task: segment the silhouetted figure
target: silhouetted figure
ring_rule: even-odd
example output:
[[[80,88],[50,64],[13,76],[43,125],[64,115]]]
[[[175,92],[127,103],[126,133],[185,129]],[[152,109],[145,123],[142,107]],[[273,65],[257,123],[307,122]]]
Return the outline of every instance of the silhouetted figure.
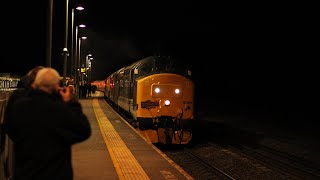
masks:
[[[12,109],[13,104],[18,100],[22,98],[27,96],[32,89],[31,85],[34,81],[35,78],[38,71],[44,68],[43,66],[37,66],[29,71],[27,74],[20,79],[18,88],[14,91],[12,93],[9,97],[5,110],[4,115],[3,124],[0,124],[0,134],[1,142],[8,142],[8,144],[2,144],[1,147],[7,146],[8,149],[12,150],[14,149],[14,145],[11,141],[7,141],[6,138],[7,138],[5,132],[4,127],[7,121],[11,118],[10,115],[9,111],[13,110]],[[13,155],[11,150],[4,158],[5,158],[5,176],[8,178],[14,173],[10,163],[14,160],[14,153]]]
[[[82,98],[86,98],[87,96],[87,84],[85,83],[81,86],[82,88],[81,87],[82,91]]]
[[[90,83],[87,83],[87,97],[91,97],[92,87]]]
[[[69,87],[61,89],[59,85],[60,77],[59,73],[55,69],[49,68],[43,68],[38,72],[31,89],[27,96],[17,99],[8,112],[10,117],[5,125],[6,132],[15,144],[14,152],[15,156],[13,180],[17,179],[32,180],[49,180],[53,179],[66,180],[73,180],[73,175],[71,157],[71,145],[81,142],[89,138],[91,134],[91,130],[89,122],[82,110],[81,104],[77,101],[73,101],[73,96]]]

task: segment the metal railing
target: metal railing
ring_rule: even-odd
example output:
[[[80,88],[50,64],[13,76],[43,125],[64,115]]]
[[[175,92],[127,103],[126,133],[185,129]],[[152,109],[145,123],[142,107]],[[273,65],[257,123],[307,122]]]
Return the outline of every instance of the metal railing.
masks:
[[[1,92],[0,90],[0,180],[10,180],[13,173],[13,165],[12,167],[13,159],[13,154],[12,152],[13,144],[9,137],[5,134],[3,125],[5,109],[8,101],[9,96],[10,96],[13,91],[14,90],[10,90],[4,91],[3,88]]]

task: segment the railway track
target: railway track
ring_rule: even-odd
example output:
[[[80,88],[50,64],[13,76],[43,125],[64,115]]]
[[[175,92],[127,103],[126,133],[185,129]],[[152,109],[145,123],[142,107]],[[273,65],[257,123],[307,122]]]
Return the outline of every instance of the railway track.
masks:
[[[290,174],[293,176],[303,179],[315,180],[320,179],[320,168],[319,164],[302,159],[279,151],[274,149],[272,149],[266,146],[261,145],[257,148],[253,148],[245,146],[242,146],[239,148],[232,147],[231,150],[236,152],[239,153],[245,154],[245,155],[260,161],[269,167],[276,170],[280,172],[285,172]]]
[[[192,152],[192,150],[182,146],[169,147],[163,148],[163,146],[157,146],[158,148],[176,163],[189,173],[190,175],[196,179],[207,179],[228,180],[234,180],[234,178],[232,177],[227,173],[215,166],[210,162],[196,153]]]

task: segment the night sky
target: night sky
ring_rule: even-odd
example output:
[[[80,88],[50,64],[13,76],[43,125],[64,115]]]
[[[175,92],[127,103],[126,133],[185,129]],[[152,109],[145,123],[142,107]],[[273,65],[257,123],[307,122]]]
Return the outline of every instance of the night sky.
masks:
[[[103,79],[108,75],[122,67],[141,58],[155,54],[169,55],[192,65],[197,94],[207,94],[206,98],[199,98],[198,103],[214,107],[215,102],[237,104],[245,104],[249,107],[263,107],[264,111],[309,112],[311,107],[309,100],[314,99],[316,76],[319,71],[315,65],[319,58],[319,54],[315,55],[317,42],[314,36],[319,19],[315,15],[312,4],[276,3],[267,2],[225,3],[186,0],[182,1],[163,0],[154,1],[76,1],[70,0],[70,7],[80,2],[86,9],[81,12],[76,12],[76,23],[85,23],[88,27],[80,31],[89,38],[83,44],[83,53],[91,52],[94,58],[93,65],[93,78],[99,80]],[[7,2],[2,7],[9,10],[5,12],[1,11],[3,35],[2,48],[1,72],[23,75],[37,65],[45,65],[47,10],[48,5],[46,1],[41,2],[24,1],[20,2]],[[61,55],[64,41],[65,1],[54,1],[52,60],[52,66],[62,74],[63,68],[63,59]]]

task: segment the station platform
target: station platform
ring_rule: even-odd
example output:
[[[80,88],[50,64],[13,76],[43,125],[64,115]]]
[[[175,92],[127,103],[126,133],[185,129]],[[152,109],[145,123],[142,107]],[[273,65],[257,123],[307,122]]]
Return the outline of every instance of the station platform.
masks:
[[[74,175],[74,180],[90,180],[135,179],[139,180],[148,179],[167,179],[171,180],[178,179],[194,179],[191,176],[159,150],[151,143],[146,140],[141,134],[115,112],[104,99],[102,93],[98,91],[90,97],[85,99],[80,99],[84,113],[86,114],[90,122],[92,130],[92,134],[90,138],[83,142],[76,144],[72,147],[72,160]]]

